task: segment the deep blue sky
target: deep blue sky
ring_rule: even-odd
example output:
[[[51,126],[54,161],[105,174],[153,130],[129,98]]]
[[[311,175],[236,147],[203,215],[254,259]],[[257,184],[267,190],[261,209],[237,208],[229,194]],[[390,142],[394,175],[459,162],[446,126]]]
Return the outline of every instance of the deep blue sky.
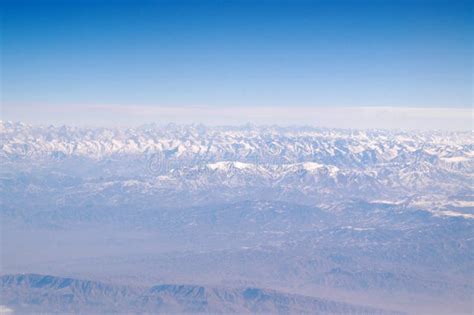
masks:
[[[66,107],[81,104],[137,104],[147,106],[350,106],[465,107],[472,106],[473,10],[472,1],[383,1],[191,1],[37,1],[2,1],[2,99],[4,109],[34,104],[38,109],[45,104]]]

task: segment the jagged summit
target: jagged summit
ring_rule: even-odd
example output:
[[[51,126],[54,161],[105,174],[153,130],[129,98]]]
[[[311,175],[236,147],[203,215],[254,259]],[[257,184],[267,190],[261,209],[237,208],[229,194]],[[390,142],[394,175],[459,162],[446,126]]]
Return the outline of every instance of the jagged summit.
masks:
[[[210,198],[217,189],[223,202],[235,199],[254,199],[264,192],[267,199],[297,199],[301,203],[330,202],[334,197],[364,199],[368,201],[385,200],[392,202],[405,202],[438,215],[455,215],[471,219],[473,203],[471,199],[463,197],[471,188],[474,175],[474,146],[472,142],[472,132],[409,132],[376,130],[368,131],[287,127],[212,127],[175,125],[162,127],[154,125],[131,129],[59,127],[38,127],[20,123],[2,122],[0,130],[1,145],[0,158],[10,169],[28,173],[32,169],[54,169],[47,181],[67,181],[86,196],[100,191],[114,199],[138,193],[150,196],[164,195],[163,200],[180,198],[185,204],[188,195],[189,200]],[[5,177],[16,178],[7,171]],[[114,196],[118,190],[122,196]],[[43,185],[36,189],[45,189]]]

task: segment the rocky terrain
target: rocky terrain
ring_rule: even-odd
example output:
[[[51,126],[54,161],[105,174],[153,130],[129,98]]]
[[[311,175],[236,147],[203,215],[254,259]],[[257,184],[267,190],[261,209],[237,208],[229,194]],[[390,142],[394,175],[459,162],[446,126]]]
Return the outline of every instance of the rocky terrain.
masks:
[[[17,312],[35,314],[44,312],[61,314],[68,313],[150,313],[158,314],[181,313],[205,313],[220,314],[237,313],[241,314],[268,313],[282,314],[291,313],[306,313],[310,310],[311,314],[401,314],[395,312],[315,298],[256,288],[238,288],[231,289],[220,287],[208,287],[192,285],[163,284],[150,287],[137,287],[114,285],[91,281],[32,274],[1,276],[0,293],[4,304],[17,306],[11,309]]]
[[[208,312],[307,313],[308,309],[324,313],[372,313],[380,309],[419,314],[472,314],[474,255],[474,197],[472,191],[474,168],[474,145],[471,132],[412,132],[377,130],[351,130],[269,126],[207,127],[199,125],[151,125],[126,129],[33,126],[3,121],[0,125],[0,206],[2,245],[2,304],[18,311],[85,312],[117,311],[119,307],[128,307],[133,312]],[[76,289],[84,283],[74,279],[91,279],[92,295]],[[252,303],[244,293],[255,288],[259,303]],[[197,299],[181,303],[181,288]],[[34,283],[43,281],[48,285],[33,289]],[[174,283],[179,285],[154,287],[158,283]],[[23,273],[54,275],[59,277],[19,274]]]

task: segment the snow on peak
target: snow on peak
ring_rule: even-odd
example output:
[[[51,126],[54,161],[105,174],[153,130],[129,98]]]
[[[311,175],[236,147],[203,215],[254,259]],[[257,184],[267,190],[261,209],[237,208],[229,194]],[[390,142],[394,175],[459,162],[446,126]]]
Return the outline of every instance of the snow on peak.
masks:
[[[313,162],[305,162],[301,164],[305,170],[310,171],[314,171],[326,167],[322,164],[321,164]]]
[[[239,162],[235,161],[220,161],[215,163],[207,164],[207,167],[212,170],[229,171],[229,169],[234,168],[241,170],[255,168],[255,165],[248,163]]]

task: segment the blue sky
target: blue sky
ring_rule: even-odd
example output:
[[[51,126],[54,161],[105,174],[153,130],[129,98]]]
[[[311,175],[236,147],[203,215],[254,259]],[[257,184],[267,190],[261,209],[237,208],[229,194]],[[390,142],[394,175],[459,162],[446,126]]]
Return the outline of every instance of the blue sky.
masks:
[[[99,106],[200,107],[232,108],[247,107],[402,107],[469,108],[472,104],[473,6],[471,1],[406,1],[400,0],[344,1],[53,1],[2,1],[2,99],[4,115],[11,119],[23,109],[35,113],[47,105],[65,109],[81,106]]]

